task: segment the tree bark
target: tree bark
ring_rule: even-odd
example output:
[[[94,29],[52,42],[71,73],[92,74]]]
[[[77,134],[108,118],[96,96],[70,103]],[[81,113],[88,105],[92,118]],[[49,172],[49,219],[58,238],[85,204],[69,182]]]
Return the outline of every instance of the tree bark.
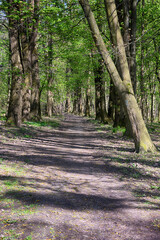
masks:
[[[132,84],[133,86],[134,94],[136,94],[137,83],[136,72],[137,65],[136,60],[136,39],[137,23],[137,0],[131,0],[131,35],[130,52],[130,71]]]
[[[70,113],[71,113],[71,102],[70,95],[71,94],[67,93],[65,105],[65,112]]]
[[[117,10],[118,20],[119,18],[119,24],[122,29],[123,38],[128,65],[129,65],[130,55],[129,42],[130,38],[129,27],[130,19],[129,19],[130,1],[124,0],[122,3],[120,0],[116,0],[115,2]],[[114,120],[113,118],[114,123],[113,125],[114,127],[121,126],[125,126],[125,124],[127,129],[128,127],[128,125],[126,125],[126,119],[125,121],[124,111],[118,95],[116,90],[115,88],[113,92],[112,90],[112,96],[114,100]],[[114,48],[114,52],[115,64],[118,71],[120,75],[121,78],[122,76],[122,72],[120,66],[120,62],[119,55],[117,47],[116,40],[114,34],[112,30],[112,22],[108,21],[111,36],[111,40]],[[109,19],[108,15],[108,11],[106,11],[107,17],[107,19]]]
[[[53,82],[53,78],[54,78],[52,69],[52,65],[53,49],[53,45],[52,47],[53,42],[52,38],[52,34],[50,34],[48,44],[48,69],[49,67],[48,72],[48,82],[47,99],[47,114],[50,118],[52,116],[53,112],[53,91],[52,93],[51,89]]]
[[[101,87],[101,119],[102,123],[108,123],[109,121],[107,112],[106,107],[106,101],[105,86],[105,80],[103,77]]]
[[[11,63],[12,77],[11,90],[9,104],[7,118],[7,123],[10,124],[14,124],[19,127],[21,126],[22,120],[22,93],[23,73],[20,54],[19,34],[18,27],[18,20],[16,20],[13,16],[14,13],[17,14],[17,9],[15,3],[11,0],[8,1],[9,5],[8,8],[9,28],[9,34],[10,48],[11,54],[10,52],[11,58]]]
[[[131,81],[128,64],[126,57],[125,49],[119,25],[116,8],[115,1],[105,0],[105,4],[109,19],[110,25],[111,23],[112,34],[114,37],[119,56],[120,65],[122,76],[121,78],[120,75],[108,51],[100,33],[95,19],[92,11],[89,4],[88,0],[78,0],[81,5],[89,24],[92,35],[96,45],[103,59],[108,71],[117,90],[124,107],[126,116],[131,126],[133,139],[134,139],[135,147],[136,152],[143,151],[147,152],[148,151],[155,152],[156,149],[149,135],[136,100],[134,94],[132,86]]]
[[[53,115],[53,95],[52,91],[48,90],[47,91],[47,116],[50,117]]]
[[[156,41],[154,37],[153,40],[155,51],[156,55],[155,53],[156,63],[155,72],[158,82],[158,89],[159,95],[158,110],[158,120],[160,123],[160,62],[159,58],[160,52],[160,46],[158,46],[158,43],[157,45]]]
[[[95,111],[96,117],[95,119],[104,123],[108,123],[108,117],[106,109],[105,91],[105,87],[104,72],[104,67],[105,67],[102,59],[101,58],[97,60],[98,59],[94,59],[94,55],[92,52],[93,66],[94,75],[95,85]]]
[[[114,120],[115,112],[115,103],[116,105],[115,98],[115,86],[113,84],[112,80],[110,80],[110,84],[109,95],[108,112],[108,117],[112,119],[113,120]]]
[[[40,120],[41,116],[40,107],[40,86],[39,71],[38,58],[37,43],[38,33],[39,15],[38,13],[39,9],[39,0],[32,0],[32,4],[34,11],[33,16],[33,20],[34,20],[32,29],[30,41],[31,55],[32,73],[32,82],[31,101],[31,105],[30,118],[36,120]]]
[[[95,119],[99,121],[103,120],[101,118],[101,111],[102,113],[101,104],[101,86],[103,78],[103,73],[104,73],[102,64],[102,60],[99,60],[98,62],[98,66],[96,66],[94,67],[94,71],[95,87],[95,109],[96,117]],[[97,65],[96,63],[95,65]]]
[[[23,121],[25,121],[29,120],[30,116],[30,112],[31,96],[31,54],[29,44],[28,32],[29,30],[27,22],[24,23],[22,20],[21,25],[21,56],[22,60],[21,60],[23,68],[23,73],[24,77],[23,88],[22,93],[23,91],[22,104],[22,117]]]
[[[140,81],[140,96],[141,94],[140,100],[140,104],[142,112],[142,115],[145,119],[145,115],[146,101],[146,93],[145,88],[144,71],[144,49],[145,51],[143,38],[144,32],[144,24],[143,19],[144,21],[144,10],[145,0],[142,0],[142,14],[141,31],[141,36],[142,34],[141,41],[141,64]]]
[[[77,92],[75,89],[73,96],[73,109],[72,113],[77,114],[78,113],[78,109],[77,98]]]
[[[86,117],[90,117],[90,89],[87,85],[86,92],[85,105],[85,110],[84,114]]]
[[[83,112],[82,109],[82,90],[80,86],[77,90],[78,99],[77,100],[77,104],[78,104],[77,108],[78,114],[79,115],[81,116]]]

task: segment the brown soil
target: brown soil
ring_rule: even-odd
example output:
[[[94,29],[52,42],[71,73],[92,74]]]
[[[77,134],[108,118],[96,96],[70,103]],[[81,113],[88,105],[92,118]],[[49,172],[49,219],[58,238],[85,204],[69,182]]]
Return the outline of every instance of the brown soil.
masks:
[[[66,114],[59,128],[51,128],[45,127],[37,128],[24,126],[23,129],[7,128],[1,125],[0,146],[0,155],[1,159],[0,168],[0,198],[1,202],[0,207],[0,239],[32,239],[45,240],[54,239],[59,240],[63,239],[70,240],[160,240],[160,154],[153,155],[139,154],[134,153],[134,146],[131,140],[122,137],[120,133],[113,134],[110,127],[100,127],[83,118]],[[160,147],[158,140],[159,136],[157,132],[153,136],[156,146]]]

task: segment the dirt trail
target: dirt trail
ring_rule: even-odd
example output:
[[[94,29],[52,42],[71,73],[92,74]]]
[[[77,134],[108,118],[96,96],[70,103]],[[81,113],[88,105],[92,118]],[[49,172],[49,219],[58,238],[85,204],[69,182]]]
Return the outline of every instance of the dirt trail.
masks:
[[[83,118],[75,116],[65,115],[65,118],[60,128],[55,130],[47,129],[39,131],[33,139],[18,140],[1,144],[0,152],[2,157],[11,161],[26,163],[28,170],[26,175],[17,180],[22,183],[28,181],[28,186],[33,191],[20,190],[10,191],[6,192],[6,197],[17,199],[26,205],[32,203],[37,205],[36,212],[25,219],[25,231],[32,232],[32,239],[44,240],[48,239],[85,240],[160,240],[160,231],[154,227],[153,222],[160,218],[160,210],[151,205],[148,205],[144,202],[134,197],[131,192],[127,181],[120,181],[116,176],[116,170],[109,165],[110,161],[120,157],[120,152],[124,150],[124,156],[129,157],[133,149],[133,143],[127,142],[122,140],[115,142],[114,136],[110,136],[103,138],[103,134],[96,131],[93,125]],[[23,221],[22,217],[18,216],[19,221]],[[26,239],[21,236],[21,239]]]

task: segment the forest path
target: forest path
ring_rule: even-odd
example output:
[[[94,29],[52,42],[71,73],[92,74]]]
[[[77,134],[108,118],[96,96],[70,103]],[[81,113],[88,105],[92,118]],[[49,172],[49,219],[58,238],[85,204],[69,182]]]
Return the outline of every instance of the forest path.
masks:
[[[65,115],[64,119],[58,129],[41,129],[34,138],[30,139],[16,140],[9,142],[2,142],[0,151],[2,157],[11,161],[21,162],[26,168],[26,173],[22,176],[16,177],[16,181],[22,186],[22,189],[6,190],[5,197],[9,199],[15,199],[22,203],[24,206],[33,204],[36,205],[36,211],[32,214],[26,216],[13,214],[13,218],[17,218],[17,229],[21,227],[25,233],[16,239],[29,239],[24,236],[32,235],[32,239],[44,240],[51,239],[62,240],[60,239],[73,240],[160,240],[160,230],[153,225],[160,217],[160,210],[155,205],[149,204],[134,197],[131,191],[129,184],[126,180],[118,178],[116,174],[119,170],[111,163],[117,160],[122,162],[129,158],[137,157],[133,152],[133,144],[124,139],[119,139],[112,135],[97,131],[94,125],[85,119],[77,116],[69,115]],[[4,213],[4,207],[1,215],[9,213],[9,209]],[[7,179],[6,175],[1,177],[1,180]],[[13,177],[8,174],[8,178]]]

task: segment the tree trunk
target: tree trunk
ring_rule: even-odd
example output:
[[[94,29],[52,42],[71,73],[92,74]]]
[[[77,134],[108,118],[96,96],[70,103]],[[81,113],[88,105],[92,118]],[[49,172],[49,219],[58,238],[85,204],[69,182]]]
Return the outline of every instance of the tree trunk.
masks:
[[[146,99],[145,82],[144,77],[144,43],[143,39],[144,31],[144,21],[143,23],[144,15],[144,10],[145,0],[142,0],[142,14],[141,31],[142,38],[141,41],[141,65],[140,82],[140,104],[142,112],[142,115],[145,119],[145,115],[146,101],[145,102]]]
[[[159,85],[158,122],[160,123],[160,86]],[[160,84],[159,84],[160,85]]]
[[[104,123],[107,123],[108,121],[108,117],[106,109],[105,93],[105,89],[104,72],[104,67],[103,60],[101,59],[98,60],[98,64],[94,59],[93,53],[92,55],[94,68],[95,84],[95,104],[96,120],[100,121]]]
[[[37,40],[38,36],[38,27],[39,19],[38,15],[39,7],[39,0],[32,0],[32,4],[34,8],[34,12],[33,21],[34,19],[33,26],[30,40],[31,54],[32,73],[32,82],[31,101],[31,105],[30,118],[36,120],[40,120],[41,116],[40,109],[40,87],[39,70],[38,61]]]
[[[130,37],[131,35],[130,52],[130,71],[132,84],[133,86],[134,94],[136,94],[136,87],[137,83],[136,74],[136,66],[137,68],[136,59],[136,39],[137,23],[137,0],[131,0],[131,30]]]
[[[130,34],[130,1],[126,0],[123,0],[123,13],[122,24],[124,21],[123,32],[123,38],[125,46],[126,56],[128,61],[129,69],[130,67],[130,37],[131,39]],[[121,26],[121,23],[120,24]]]
[[[7,113],[8,113],[9,102],[10,98],[11,88],[11,84],[12,80],[11,82],[12,76],[11,61],[11,49],[10,36],[9,38],[9,47],[8,62],[8,77],[7,75],[8,83],[8,90],[7,88],[8,92],[7,105]],[[7,114],[5,115],[7,116]]]
[[[52,91],[48,90],[47,91],[47,116],[50,117],[52,116],[53,112],[53,95]]]
[[[156,45],[156,41],[154,37],[153,40],[155,50],[155,54],[156,62],[155,72],[158,82],[158,90],[159,94],[158,109],[158,120],[160,123],[160,62],[159,58],[160,52],[160,45],[159,47],[157,43]]]
[[[69,86],[69,79],[71,74],[73,70],[71,69],[69,60],[68,60],[66,68],[66,97],[65,108],[65,112],[70,113],[72,112],[71,107],[71,95],[70,97],[69,88],[68,90]]]
[[[88,86],[87,85],[86,92],[85,105],[85,112],[84,113],[86,117],[90,117],[90,90]]]
[[[95,119],[99,121],[101,121],[101,84],[103,76],[102,77],[103,71],[103,67],[100,61],[99,60],[98,66],[94,67],[95,84],[95,109],[96,117]]]
[[[71,113],[71,102],[69,93],[67,93],[65,105],[65,112],[70,113]]]
[[[105,86],[105,81],[103,77],[101,85],[101,96],[100,94],[101,102],[101,119],[102,123],[108,123],[109,119],[108,121],[108,115],[106,109],[106,101]]]
[[[123,36],[124,43],[126,55],[127,56],[128,64],[129,64],[130,55],[129,44],[130,37],[129,28],[129,2],[126,0],[124,0],[122,3],[120,0],[116,0],[115,2],[116,4],[118,17],[121,28],[122,28]],[[114,101],[114,117],[113,121],[114,121],[113,125],[114,127],[121,126],[125,126],[125,122],[124,112],[120,99],[116,90],[115,88],[114,91],[112,93]],[[120,61],[118,51],[116,44],[116,40],[112,30],[112,24],[109,20],[108,22],[110,30],[111,38],[114,49],[114,53],[115,63],[117,69],[121,77],[122,77],[122,73],[120,65]],[[109,19],[108,17],[108,13],[106,10],[107,15],[107,19]]]
[[[115,86],[113,84],[112,80],[110,80],[110,84],[109,95],[108,112],[108,117],[112,119],[113,120],[114,120],[115,112],[115,96],[114,98],[115,94]]]
[[[23,121],[25,121],[29,120],[30,116],[30,112],[31,94],[31,56],[29,46],[29,40],[27,37],[27,28],[26,23],[24,26],[24,23],[21,23],[22,28],[21,33],[21,53],[23,69],[24,79],[23,87],[22,108],[22,117]]]
[[[77,101],[78,107],[77,105],[78,115],[80,115],[81,116],[83,112],[82,109],[82,91],[81,87],[79,87],[77,93],[78,97]]]
[[[77,114],[78,113],[77,104],[77,92],[74,92],[73,101],[73,109],[72,113]]]
[[[14,124],[19,127],[21,126],[22,118],[22,92],[23,74],[21,60],[20,55],[19,42],[18,21],[13,17],[12,16],[16,11],[16,7],[12,0],[8,1],[9,5],[8,9],[9,27],[9,34],[10,48],[11,54],[10,52],[11,58],[11,63],[12,77],[11,90],[9,103],[7,119],[7,123],[10,124]]]
[[[48,72],[48,83],[47,98],[47,114],[50,118],[52,116],[53,112],[53,91],[52,93],[51,88],[53,83],[53,79],[54,75],[53,77],[52,65],[53,49],[52,45],[53,43],[52,38],[52,34],[50,34],[48,44],[48,69],[49,67]]]
[[[92,35],[96,45],[103,59],[108,71],[117,90],[121,100],[122,101],[126,116],[131,126],[133,139],[134,139],[135,147],[136,152],[143,151],[147,152],[148,151],[155,152],[156,148],[152,142],[149,135],[136,100],[134,94],[132,86],[131,81],[128,64],[125,51],[124,44],[120,30],[117,14],[115,2],[114,0],[110,1],[111,0],[104,0],[105,2],[106,10],[108,14],[109,21],[111,25],[112,34],[114,37],[119,56],[120,65],[122,76],[121,78],[114,63],[110,56],[105,44],[100,33],[95,19],[92,11],[89,4],[88,0],[79,0],[89,24]]]
[[[152,124],[154,121],[154,99],[156,84],[154,83],[154,79],[150,79],[152,78],[149,76],[149,80],[150,94],[151,98],[150,103],[150,120]]]

